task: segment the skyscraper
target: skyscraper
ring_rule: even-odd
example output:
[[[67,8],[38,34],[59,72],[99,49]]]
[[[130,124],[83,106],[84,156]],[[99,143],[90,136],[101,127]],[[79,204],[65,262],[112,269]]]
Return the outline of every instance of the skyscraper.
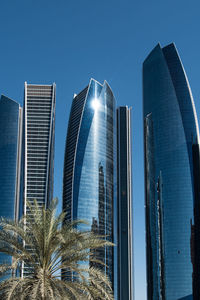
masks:
[[[19,205],[19,194],[20,172],[21,145],[22,117],[22,110],[19,104],[5,96],[1,96],[0,103],[0,216],[10,219],[16,220],[18,219]],[[7,262],[11,262],[11,257],[7,257],[7,255],[0,253],[0,264]]]
[[[22,176],[23,180],[22,185],[23,194],[22,196],[24,201],[22,201],[23,205],[21,213],[28,214],[28,209],[26,205],[26,199],[31,203],[36,199],[41,206],[44,205],[47,207],[53,196],[53,182],[54,160],[54,138],[55,116],[55,84],[51,85],[41,85],[27,84],[25,81],[24,112],[23,135],[23,146],[22,163],[23,169]]]
[[[115,143],[115,100],[112,92],[106,81],[102,85],[93,79],[91,79],[89,84],[84,90],[74,97],[69,120],[66,142],[63,183],[63,209],[66,213],[66,220],[69,221],[79,219],[85,219],[88,223],[88,229],[105,236],[109,241],[113,241],[113,204],[115,200],[114,194],[115,174],[115,152],[116,148]],[[113,283],[113,248],[108,247],[95,253],[108,267],[105,271]]]
[[[193,100],[187,77],[175,46],[171,44],[163,48],[158,44],[144,61],[143,68],[143,97],[144,131],[145,169],[146,219],[147,267],[148,299],[183,300],[195,300],[200,299],[200,217],[200,196],[199,181],[200,175],[199,152],[199,129]]]
[[[131,109],[125,106],[117,108],[117,200],[118,206],[117,210],[118,216],[118,241],[117,245],[118,255],[118,263],[117,261],[118,269],[118,300],[122,300],[124,299],[129,300],[133,300],[133,263],[132,240],[132,206],[131,175]]]

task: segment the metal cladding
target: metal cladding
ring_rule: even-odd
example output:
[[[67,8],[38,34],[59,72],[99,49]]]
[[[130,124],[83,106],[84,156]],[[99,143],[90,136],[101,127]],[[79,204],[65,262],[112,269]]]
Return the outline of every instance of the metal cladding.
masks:
[[[23,199],[24,199],[22,211],[26,214],[28,213],[28,209],[26,205],[26,200],[33,202],[35,198],[41,206],[49,207],[48,206],[53,196],[53,181],[54,159],[54,138],[55,116],[55,84],[51,85],[34,85],[25,83],[24,113],[23,136],[23,179]]]
[[[118,238],[117,248],[118,252],[118,259],[117,263],[118,267],[118,299],[125,299],[129,300],[133,299],[134,295],[133,286],[133,270],[132,227],[132,207],[131,168],[131,108],[126,106],[117,108],[117,192],[118,232],[117,236]]]

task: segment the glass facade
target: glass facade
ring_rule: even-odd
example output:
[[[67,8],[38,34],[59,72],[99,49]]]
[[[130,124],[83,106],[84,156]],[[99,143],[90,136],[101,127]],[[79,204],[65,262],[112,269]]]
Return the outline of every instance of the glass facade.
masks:
[[[117,110],[117,202],[118,206],[117,210],[118,214],[118,241],[117,245],[118,255],[118,300],[124,300],[122,299],[131,300],[134,298],[133,291],[133,266],[132,235],[132,202],[131,179],[131,113],[131,109],[125,106],[126,107],[119,107]]]
[[[20,169],[21,134],[21,122],[22,118],[20,105],[16,102],[4,96],[1,96],[0,103],[0,216],[10,219],[18,219],[19,201],[19,191]],[[7,262],[11,262],[12,257],[8,257],[4,254],[0,254],[0,264]]]
[[[106,235],[108,240],[113,241],[113,213],[114,191],[115,178],[114,177],[115,144],[114,140],[115,128],[115,100],[109,85],[105,81],[103,85],[92,79],[87,87],[73,99],[67,134],[65,155],[63,185],[63,210],[67,213],[66,217],[67,221],[81,219],[88,221],[88,227],[84,225],[83,230],[88,229],[93,231],[102,235]],[[99,251],[95,255],[107,264],[108,268],[105,270],[113,283],[113,248],[109,247]]]
[[[200,175],[199,152],[199,132],[195,108],[189,84],[182,64],[174,44],[171,44],[163,48],[158,44],[145,60],[143,66],[143,97],[144,131],[145,169],[146,222],[147,268],[147,277],[148,299],[153,300],[163,299],[168,300],[195,300],[200,299],[200,248],[199,244],[200,228],[199,208],[200,202],[200,194],[199,185]]]

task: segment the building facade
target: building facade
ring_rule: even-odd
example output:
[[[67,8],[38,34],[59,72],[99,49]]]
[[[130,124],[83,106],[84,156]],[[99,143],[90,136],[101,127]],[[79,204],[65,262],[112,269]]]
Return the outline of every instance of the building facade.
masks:
[[[25,81],[24,110],[23,126],[22,167],[22,176],[21,213],[28,214],[29,212],[28,208],[26,205],[26,199],[32,204],[35,199],[38,201],[39,205],[47,207],[53,196],[53,181],[54,163],[55,117],[55,84],[51,85],[43,85],[27,84]]]
[[[131,185],[132,187],[131,172],[131,108],[126,106],[117,108],[117,203],[118,235],[117,233],[118,241],[117,245],[118,259],[117,263],[118,267],[118,300],[124,300],[122,299],[131,300],[134,298],[133,283],[133,266],[132,235],[132,192]]]
[[[82,219],[88,222],[88,227],[84,225],[84,229],[88,229],[105,236],[109,241],[113,241],[113,204],[115,200],[114,190],[115,178],[115,127],[115,100],[112,92],[106,81],[102,85],[91,78],[89,85],[84,90],[74,97],[69,120],[66,142],[63,182],[63,209],[66,213],[66,220],[69,221],[78,219]],[[104,270],[113,283],[113,247],[107,247],[94,254],[103,261],[109,267]]]
[[[5,96],[1,96],[0,103],[0,216],[4,217],[9,219],[18,220],[19,208],[19,200],[20,178],[20,170],[21,148],[22,117],[22,110],[19,104]],[[12,258],[2,253],[0,255],[0,265],[6,262],[11,263]]]
[[[195,300],[200,299],[200,248],[199,244],[200,228],[200,194],[199,183],[200,175],[199,152],[199,131],[195,108],[188,80],[175,46],[171,44],[163,48],[158,44],[152,51],[143,63],[143,106],[144,128],[145,172],[146,224],[147,270],[147,277],[148,299],[180,300]]]

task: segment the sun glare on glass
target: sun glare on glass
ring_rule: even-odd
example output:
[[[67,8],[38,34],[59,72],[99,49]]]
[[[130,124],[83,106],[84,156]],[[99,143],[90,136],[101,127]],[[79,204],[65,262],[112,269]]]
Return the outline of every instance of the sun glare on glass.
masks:
[[[97,98],[95,98],[92,102],[91,104],[93,109],[96,110],[98,110],[100,106],[100,104]]]

